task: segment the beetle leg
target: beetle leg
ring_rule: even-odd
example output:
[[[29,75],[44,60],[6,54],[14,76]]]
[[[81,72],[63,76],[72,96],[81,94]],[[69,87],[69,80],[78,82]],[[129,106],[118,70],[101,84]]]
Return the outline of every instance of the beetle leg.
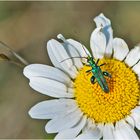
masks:
[[[87,73],[91,72],[92,69],[88,70],[85,72]]]
[[[100,59],[97,59],[96,64],[97,65]]]
[[[111,74],[106,71],[103,71],[103,75],[108,77],[112,78]]]
[[[90,80],[93,85],[96,81],[95,82],[95,77],[93,75]]]
[[[107,63],[104,63],[99,66],[102,66],[106,64]]]
[[[85,63],[83,64],[86,66],[91,67],[89,64]]]
[[[91,70],[87,70],[87,72],[86,70],[87,76],[91,73],[92,68]]]

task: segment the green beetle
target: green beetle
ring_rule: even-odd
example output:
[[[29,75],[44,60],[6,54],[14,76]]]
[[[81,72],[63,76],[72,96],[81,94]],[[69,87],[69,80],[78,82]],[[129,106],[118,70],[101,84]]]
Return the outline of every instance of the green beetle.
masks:
[[[103,71],[103,73],[100,67],[104,65],[105,64],[102,64],[98,66],[99,59],[98,58],[97,62],[95,62],[93,57],[88,55],[87,60],[87,62],[91,68],[90,70],[86,71],[86,73],[92,72],[93,76],[92,74],[91,80],[90,78],[92,84],[96,83],[94,82],[98,82],[98,83],[104,92],[108,93],[109,92],[109,88],[105,78],[104,76],[107,76],[111,78],[111,74],[106,71]]]

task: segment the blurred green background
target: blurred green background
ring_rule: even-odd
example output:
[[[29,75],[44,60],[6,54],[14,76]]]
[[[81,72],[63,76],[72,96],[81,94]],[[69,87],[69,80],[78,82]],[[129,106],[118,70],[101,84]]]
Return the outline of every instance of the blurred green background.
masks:
[[[112,21],[112,26],[114,30],[114,36],[120,37],[125,39],[129,46],[131,48],[138,43],[140,43],[140,2],[0,2],[0,40],[4,42],[17,52],[27,60],[31,63],[40,63],[52,65],[51,64],[47,54],[46,48],[46,43],[50,38],[55,38],[58,33],[61,33],[68,38],[74,38],[81,41],[89,48],[89,39],[91,33],[95,27],[93,20],[93,18],[102,12]],[[29,88],[28,81],[22,74],[22,69],[14,65],[5,62],[1,62],[0,65],[0,123],[0,138],[53,138],[53,135],[49,135],[45,133],[44,128],[47,121],[43,121],[35,120],[31,119],[28,115],[28,110],[35,104],[40,101],[48,99],[48,97],[40,94]]]

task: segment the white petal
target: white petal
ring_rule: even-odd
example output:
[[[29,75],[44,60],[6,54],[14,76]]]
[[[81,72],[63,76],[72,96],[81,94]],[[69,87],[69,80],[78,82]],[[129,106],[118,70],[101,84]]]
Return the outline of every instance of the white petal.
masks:
[[[87,123],[82,131],[82,134],[78,137],[76,138],[78,139],[85,138],[83,137],[88,137],[90,139],[100,139],[102,137],[102,133],[99,128],[101,126],[97,127],[93,121],[94,120],[89,119],[88,118]]]
[[[29,85],[35,90],[43,94],[53,97],[59,97],[57,98],[63,97],[72,98],[74,94],[70,93],[68,93],[68,89],[64,84],[53,80],[40,77],[32,77],[31,76]]]
[[[88,132],[80,134],[75,140],[100,140],[95,138],[94,139],[94,135],[92,131],[88,131]],[[92,134],[93,134],[93,135],[92,136]]]
[[[83,66],[81,59],[81,58],[78,58],[79,57],[81,56],[79,55],[76,49],[71,45],[70,44],[69,42],[66,42],[63,44],[68,53],[71,58],[72,58],[73,62],[74,65],[79,69],[81,69]],[[73,57],[78,57],[77,58],[75,58]]]
[[[140,130],[140,106],[135,107],[132,111],[131,109],[131,115],[135,122],[135,124],[136,128]]]
[[[111,25],[111,21],[107,18],[105,17],[103,13],[100,14],[94,18],[94,20],[96,24],[97,27],[101,27],[102,26],[103,27]]]
[[[63,70],[63,69],[60,62],[56,59],[55,55],[52,50],[48,42],[47,44],[47,51],[50,59],[53,65],[58,68],[62,70]]]
[[[87,123],[85,127],[85,128],[82,129],[83,132],[85,132],[89,129],[94,129],[96,126],[94,122],[93,123],[93,119],[92,121],[89,117],[89,119],[87,119]]]
[[[119,38],[115,38],[113,41],[113,45],[114,55],[113,57],[121,61],[126,57],[129,51],[128,47],[126,43],[123,39]]]
[[[135,73],[139,75],[140,73],[140,61],[132,68]]]
[[[94,20],[96,24],[97,27],[102,27],[102,30],[106,38],[106,45],[105,56],[110,57],[112,54],[112,48],[113,34],[113,30],[112,29],[110,20],[104,16],[105,15],[101,13],[100,15],[94,18]]]
[[[54,54],[56,59],[59,61],[57,62],[60,62],[66,59],[67,58],[69,58],[69,56],[64,48],[62,44],[57,41],[53,39],[51,40],[49,40],[47,44],[47,48],[50,48]],[[71,60],[72,59],[70,59],[65,62],[67,63],[65,63],[68,68],[72,66],[73,66],[73,64]]]
[[[43,101],[37,104],[30,109],[29,114],[32,118],[41,119],[51,119],[57,117],[61,115],[65,115],[77,109],[78,106],[77,105],[75,101],[71,99],[57,99],[53,100]]]
[[[55,140],[57,139],[61,140],[59,139],[74,139],[80,132],[85,125],[86,124],[86,120],[87,120],[85,116],[84,116],[78,124],[71,128],[64,130],[60,132],[56,135]]]
[[[81,58],[82,57],[88,57],[88,55],[91,56],[91,55],[87,48],[82,44],[75,40],[71,39],[67,39],[68,42],[74,47],[75,47],[75,48],[78,52]],[[84,62],[86,62],[88,61],[84,59],[86,58],[82,58],[83,63]]]
[[[90,45],[92,52],[93,56],[97,59],[99,58],[103,58],[104,56],[105,51],[106,47],[106,39],[104,33],[102,32],[102,28],[97,28],[92,32],[90,40]]]
[[[68,129],[72,127],[78,122],[79,122],[82,116],[82,114],[80,110],[78,109],[75,111],[70,113],[65,116],[61,117],[63,116],[55,118],[49,121],[45,127],[45,129],[47,133],[54,133],[59,132],[63,130]]]
[[[126,63],[131,67],[137,63],[140,59],[140,46],[137,46],[135,47],[130,51],[125,60],[125,64]]]
[[[48,53],[53,64],[57,67],[63,70],[69,74],[72,78],[75,78],[77,73],[77,71],[71,59],[69,59],[67,58],[71,58],[70,57],[67,53],[62,44],[57,41],[53,39],[49,41],[48,41],[47,45]],[[62,60],[65,60],[66,59],[68,60],[64,61]]]
[[[138,140],[139,139],[137,135],[133,129],[130,127],[132,126],[130,126],[123,120],[120,121],[116,123],[114,134],[115,138],[115,139],[120,140]]]
[[[88,57],[89,54],[91,56],[90,52],[88,50],[84,45],[77,41],[73,39],[67,39],[67,40],[78,52],[81,57]]]
[[[100,130],[97,128],[93,129],[89,129],[88,131],[81,134],[75,139],[78,140],[76,139],[80,140],[78,139],[84,140],[85,139],[98,140],[101,138],[100,135]]]
[[[103,131],[103,140],[115,139],[114,138],[114,133],[113,135],[114,128],[113,124],[105,124]]]
[[[131,113],[140,113],[140,106],[136,106],[132,111],[131,109]]]
[[[57,38],[62,40],[64,43],[62,44],[64,47],[66,51],[72,60],[74,65],[79,69],[81,69],[83,66],[83,64],[82,64],[80,56],[78,52],[73,45],[68,42],[62,34],[58,34],[57,37]],[[75,57],[77,58],[74,58]]]
[[[72,86],[72,82],[70,78],[62,71],[54,67],[49,66],[41,64],[32,64],[30,65],[29,65],[25,67],[23,72],[24,74],[27,78],[34,77],[42,77],[58,81],[63,83],[66,84],[71,87]]]
[[[131,116],[127,116],[125,119],[126,123],[127,121],[128,123],[132,128],[133,130],[135,126],[135,124],[134,120]]]
[[[99,128],[101,135],[102,136],[103,136],[104,124],[102,123],[98,123],[100,124],[97,124],[98,129]]]

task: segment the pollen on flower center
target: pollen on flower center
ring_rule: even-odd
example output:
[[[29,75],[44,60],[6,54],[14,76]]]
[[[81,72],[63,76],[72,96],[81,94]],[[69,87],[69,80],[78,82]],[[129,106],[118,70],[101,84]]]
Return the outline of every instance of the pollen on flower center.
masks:
[[[85,115],[86,115],[90,118],[96,120],[94,121],[98,123],[101,122],[105,123],[110,122],[115,122],[126,117],[130,112],[138,103],[138,102],[140,95],[140,91],[139,84],[137,78],[135,74],[129,67],[124,64],[126,63],[113,59],[101,59],[99,63],[102,64],[102,63],[106,63],[107,64],[101,67],[102,71],[108,71],[112,76],[112,78],[105,77],[107,81],[107,83],[109,87],[109,93],[105,93],[101,88],[97,82],[93,85],[90,81],[90,76],[91,78],[92,74],[91,72],[89,75],[85,72],[90,69],[92,68],[88,66],[84,66],[79,72],[79,73],[76,78],[74,83],[75,85],[75,100],[76,100],[79,107]]]

